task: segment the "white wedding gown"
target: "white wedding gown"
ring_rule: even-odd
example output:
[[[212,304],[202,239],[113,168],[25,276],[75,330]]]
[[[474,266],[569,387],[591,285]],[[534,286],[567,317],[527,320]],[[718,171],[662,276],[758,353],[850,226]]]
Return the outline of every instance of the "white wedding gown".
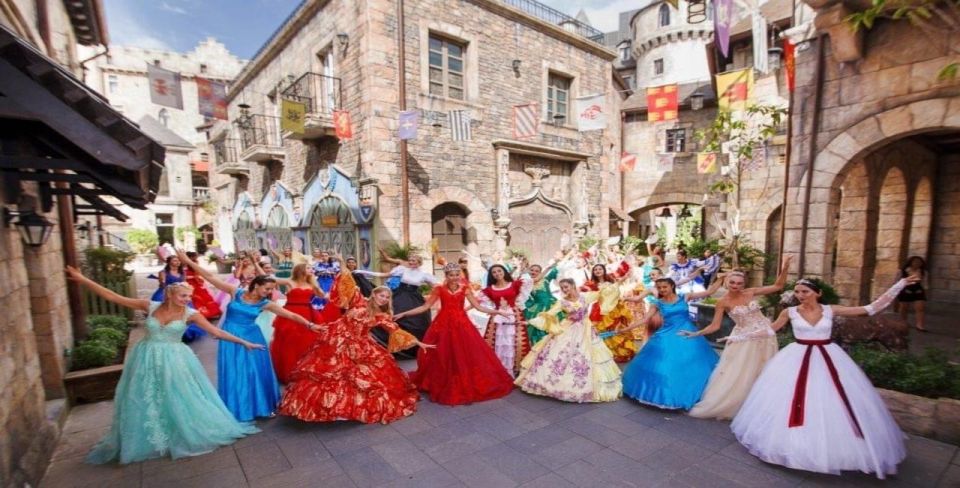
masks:
[[[766,462],[814,472],[838,474],[842,471],[855,470],[874,474],[879,478],[896,473],[898,465],[906,456],[903,434],[870,381],[856,364],[838,345],[830,343],[833,313],[830,306],[824,304],[822,318],[814,325],[809,325],[794,307],[787,310],[798,342],[787,346],[769,360],[730,427],[738,440],[754,455]],[[848,402],[844,400],[834,380],[825,353],[829,356]],[[804,358],[810,354],[804,395],[802,388],[801,372]],[[820,344],[805,345],[808,340]]]

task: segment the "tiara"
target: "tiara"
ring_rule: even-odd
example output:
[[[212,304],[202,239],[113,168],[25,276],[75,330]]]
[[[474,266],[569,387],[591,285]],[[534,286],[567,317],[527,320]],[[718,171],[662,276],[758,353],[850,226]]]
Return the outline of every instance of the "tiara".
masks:
[[[443,268],[443,272],[446,273],[454,271],[460,271],[461,269],[458,263],[447,263]]]

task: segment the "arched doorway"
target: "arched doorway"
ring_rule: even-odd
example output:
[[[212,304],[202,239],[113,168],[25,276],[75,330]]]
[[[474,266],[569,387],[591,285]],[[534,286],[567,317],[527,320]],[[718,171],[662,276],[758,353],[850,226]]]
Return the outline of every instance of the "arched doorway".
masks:
[[[268,249],[275,250],[279,250],[291,246],[292,240],[292,233],[290,219],[285,209],[281,205],[276,205],[270,211],[267,216],[266,229],[264,235],[264,243]]]
[[[249,212],[244,211],[239,215],[234,232],[234,238],[237,251],[246,251],[258,248],[254,221]]]
[[[350,256],[357,256],[357,233],[352,214],[346,204],[339,198],[331,195],[323,198],[312,208],[309,218],[308,245],[310,250],[317,249],[332,251],[345,257]]]
[[[468,245],[469,239],[467,221],[468,211],[459,204],[451,202],[447,202],[437,206],[431,210],[432,232],[432,238],[437,241],[440,255],[448,262],[456,262]],[[437,268],[437,256],[434,256],[434,264]]]
[[[771,212],[767,218],[766,222],[765,251],[766,258],[764,264],[764,270],[766,279],[777,276],[780,253],[781,237],[780,239],[781,228],[782,206],[779,206]]]

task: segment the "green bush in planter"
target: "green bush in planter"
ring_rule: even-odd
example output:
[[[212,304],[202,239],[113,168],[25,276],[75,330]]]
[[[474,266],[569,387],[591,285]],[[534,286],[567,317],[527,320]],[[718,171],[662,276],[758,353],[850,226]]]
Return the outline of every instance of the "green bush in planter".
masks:
[[[863,370],[873,383],[877,387],[930,398],[949,398],[960,399],[960,366],[950,363],[948,356],[944,351],[928,347],[921,355],[896,353],[862,344],[852,347],[849,354]]]
[[[117,349],[118,350],[126,346],[127,340],[127,336],[125,333],[115,329],[106,327],[93,330],[88,336],[87,341],[101,342]]]
[[[127,318],[123,316],[105,315],[88,315],[86,321],[87,325],[91,330],[95,330],[103,328],[107,328],[116,330],[126,334],[129,330],[129,324]]]
[[[72,370],[79,370],[101,367],[114,364],[118,354],[118,350],[110,344],[104,342],[87,340],[83,342],[75,348],[72,353]]]

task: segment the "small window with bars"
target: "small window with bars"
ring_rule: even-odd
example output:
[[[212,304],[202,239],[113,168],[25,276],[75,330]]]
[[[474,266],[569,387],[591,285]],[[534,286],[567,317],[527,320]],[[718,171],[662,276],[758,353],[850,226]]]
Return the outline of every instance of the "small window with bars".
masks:
[[[654,73],[655,76],[663,75],[664,71],[664,61],[661,57],[661,59],[655,59],[653,63]]]
[[[548,77],[547,96],[547,118],[548,122],[564,123],[569,120],[568,114],[569,110],[570,91],[572,83],[572,78],[554,73],[549,73]]]
[[[686,142],[686,130],[682,128],[678,129],[669,129],[665,131],[665,151],[668,153],[681,153],[686,152],[687,147]]]
[[[430,35],[429,40],[429,94],[463,101],[465,97],[465,59],[466,45],[440,36]]]

